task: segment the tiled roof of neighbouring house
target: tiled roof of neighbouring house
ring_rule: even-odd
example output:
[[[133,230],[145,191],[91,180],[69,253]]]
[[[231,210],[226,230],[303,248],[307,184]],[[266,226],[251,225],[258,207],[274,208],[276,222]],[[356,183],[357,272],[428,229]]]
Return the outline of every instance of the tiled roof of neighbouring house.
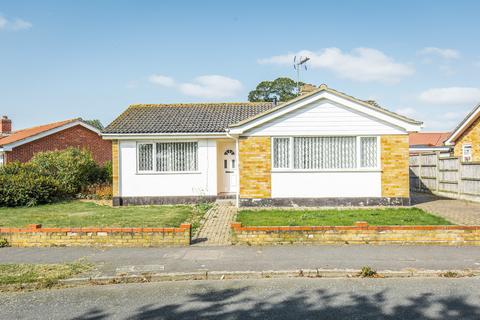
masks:
[[[106,127],[103,133],[112,134],[119,134],[166,133],[224,133],[228,126],[252,117],[275,107],[274,103],[268,102],[261,102],[257,103],[247,102],[242,103],[205,103],[183,104],[144,104],[132,105],[116,119]]]
[[[410,146],[443,146],[445,141],[446,141],[450,134],[450,132],[422,132],[418,133],[409,133],[409,142]]]
[[[42,125],[33,127],[19,130],[13,132],[9,135],[0,139],[0,146],[3,146],[29,138],[45,132],[56,128],[61,127],[72,122],[77,121],[81,119],[71,119],[63,121]]]

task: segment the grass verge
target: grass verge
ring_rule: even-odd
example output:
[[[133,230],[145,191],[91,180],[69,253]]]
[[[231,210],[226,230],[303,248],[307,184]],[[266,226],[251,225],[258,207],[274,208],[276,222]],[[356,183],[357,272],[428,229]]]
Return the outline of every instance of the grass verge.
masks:
[[[301,210],[241,210],[237,216],[237,221],[242,223],[245,226],[348,226],[352,225],[357,221],[365,221],[372,225],[450,225],[451,223],[443,218],[428,213],[418,208],[387,208],[383,209],[355,209]]]
[[[24,227],[29,224],[42,224],[43,227],[178,227],[181,223],[188,222],[194,224],[198,222],[209,207],[209,204],[191,205],[138,206],[122,207],[113,207],[75,200],[32,207],[0,208],[0,226],[11,227]]]
[[[85,262],[73,262],[75,263],[57,264],[0,264],[0,291],[16,289],[30,288],[35,289],[49,288],[57,284],[59,280],[68,278],[93,269],[93,265]]]

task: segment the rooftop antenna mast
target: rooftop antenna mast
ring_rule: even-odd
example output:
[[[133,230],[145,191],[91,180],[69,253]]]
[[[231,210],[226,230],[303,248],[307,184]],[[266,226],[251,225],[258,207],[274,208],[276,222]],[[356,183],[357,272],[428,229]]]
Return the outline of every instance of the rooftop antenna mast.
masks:
[[[300,75],[302,67],[302,65],[304,69],[307,70],[307,67],[306,62],[310,60],[310,58],[309,57],[305,57],[299,56],[298,60],[296,55],[295,57],[294,55],[294,69],[296,70],[297,74],[297,93],[300,94],[300,79],[301,81]]]

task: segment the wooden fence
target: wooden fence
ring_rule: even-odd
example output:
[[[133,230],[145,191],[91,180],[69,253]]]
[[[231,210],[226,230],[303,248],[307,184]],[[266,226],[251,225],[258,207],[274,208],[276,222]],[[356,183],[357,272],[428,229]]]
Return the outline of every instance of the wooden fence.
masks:
[[[410,155],[410,190],[420,192],[429,192],[451,198],[463,199],[475,201],[480,201],[480,162],[474,162],[467,163],[459,161],[461,160],[455,157],[445,158],[441,158],[435,153],[430,154]]]

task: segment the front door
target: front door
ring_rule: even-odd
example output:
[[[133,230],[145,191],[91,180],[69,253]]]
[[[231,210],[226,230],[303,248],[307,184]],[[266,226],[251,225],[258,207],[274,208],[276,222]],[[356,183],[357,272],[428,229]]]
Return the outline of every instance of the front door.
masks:
[[[233,148],[227,146],[224,150],[223,157],[223,164],[222,162],[223,170],[223,182],[224,192],[228,193],[232,193],[236,192],[237,182],[236,170],[237,170],[236,156]]]

